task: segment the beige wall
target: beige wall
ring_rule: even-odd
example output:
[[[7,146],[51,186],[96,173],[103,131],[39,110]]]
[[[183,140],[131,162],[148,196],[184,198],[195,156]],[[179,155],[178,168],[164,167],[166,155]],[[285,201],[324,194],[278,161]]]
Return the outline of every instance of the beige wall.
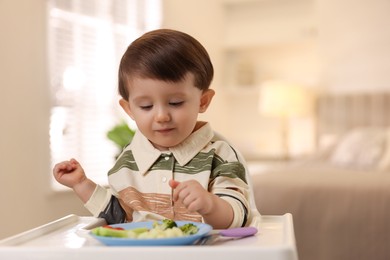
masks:
[[[219,112],[226,106],[225,100],[222,94],[222,75],[221,71],[222,55],[221,47],[222,43],[221,39],[223,36],[223,16],[220,1],[196,0],[189,1],[171,0],[164,0],[163,27],[180,30],[184,31],[194,37],[202,43],[208,51],[213,63],[215,71],[212,87],[217,93],[210,108],[207,113],[200,115],[203,120],[212,120],[214,125],[218,130],[222,130],[228,128],[227,119],[227,114]]]
[[[390,90],[390,31],[388,27],[390,20],[389,12],[390,8],[390,1],[386,0],[372,0],[374,1],[354,0],[316,0],[319,2],[318,15],[318,22],[321,32],[320,36],[322,63],[322,83],[331,91],[336,92],[340,92],[376,90]]]
[[[72,213],[87,215],[82,205],[72,193],[54,194],[49,187],[49,178],[50,170],[48,138],[49,100],[46,67],[45,9],[45,0],[0,0],[0,86],[1,90],[0,103],[1,132],[0,137],[0,203],[1,207],[0,220],[1,231],[0,238],[8,236]]]
[[[0,86],[1,90],[0,101],[1,132],[0,139],[0,201],[2,209],[0,216],[1,229],[0,238],[8,236],[72,213],[83,215],[88,214],[78,199],[70,191],[58,194],[52,192],[49,187],[49,176],[51,172],[49,164],[48,129],[50,100],[48,94],[45,27],[45,0],[0,0]],[[390,8],[388,0],[359,1],[345,0],[319,0],[319,32],[326,32],[321,37],[320,73],[311,82],[318,80],[320,87],[341,90],[344,86],[353,91],[355,85],[359,85],[359,89],[388,89],[390,80],[390,43],[389,31],[386,29],[390,19],[386,12]],[[217,72],[212,86],[217,90],[217,95],[209,111],[202,117],[211,121],[214,127],[240,146],[269,145],[256,138],[260,136],[277,143],[279,137],[275,131],[275,122],[261,121],[257,113],[257,96],[252,92],[242,92],[238,93],[225,91],[223,69],[226,61],[222,47],[225,33],[226,17],[220,5],[223,1],[194,0],[164,0],[165,8],[164,26],[186,31],[201,41],[209,51]],[[293,70],[294,62],[278,63],[275,70],[286,72]],[[348,21],[341,28],[341,21]],[[304,62],[313,62],[310,58]]]

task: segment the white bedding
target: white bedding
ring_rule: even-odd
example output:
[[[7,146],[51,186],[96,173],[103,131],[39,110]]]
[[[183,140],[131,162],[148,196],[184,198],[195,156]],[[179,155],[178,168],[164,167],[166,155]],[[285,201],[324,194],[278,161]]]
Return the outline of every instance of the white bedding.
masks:
[[[381,133],[365,129],[360,129],[346,135],[332,146],[309,159],[272,168],[261,168],[261,174],[256,174],[256,168],[252,167],[252,179],[257,207],[262,215],[280,215],[292,212],[294,224],[299,260],[321,260],[390,259],[390,169],[389,164],[390,144],[388,136],[388,129],[383,129]]]

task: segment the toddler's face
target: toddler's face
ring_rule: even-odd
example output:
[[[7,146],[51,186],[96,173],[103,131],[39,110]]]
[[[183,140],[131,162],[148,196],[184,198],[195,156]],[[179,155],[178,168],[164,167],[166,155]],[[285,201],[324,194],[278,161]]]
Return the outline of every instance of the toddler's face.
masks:
[[[194,130],[197,120],[198,114],[206,111],[208,105],[214,95],[214,91],[208,90],[204,92],[194,86],[194,79],[192,74],[187,74],[184,80],[176,83],[138,77],[133,79],[129,84],[129,100],[121,100],[121,105],[125,111],[136,123],[138,128],[152,143],[158,150],[167,150],[167,148],[175,146],[185,140]]]

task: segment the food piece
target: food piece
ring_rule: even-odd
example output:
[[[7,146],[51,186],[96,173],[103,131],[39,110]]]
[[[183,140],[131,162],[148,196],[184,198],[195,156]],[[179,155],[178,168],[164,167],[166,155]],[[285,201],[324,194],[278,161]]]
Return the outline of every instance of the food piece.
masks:
[[[128,237],[128,231],[126,230],[120,230],[107,227],[99,227],[92,229],[92,233],[99,236],[112,237],[120,237],[124,238]]]
[[[199,228],[195,225],[191,223],[187,223],[180,227],[180,229],[185,235],[189,235],[196,234],[198,232]]]
[[[161,224],[158,222],[157,221],[153,223],[153,228],[157,228],[163,230],[170,229],[174,227],[177,227],[177,225],[175,221],[170,219],[163,219],[161,222]]]
[[[102,227],[107,228],[118,230],[124,230],[124,228],[120,227],[113,227],[109,225],[106,225]]]
[[[149,229],[145,227],[138,227],[140,228],[135,228],[127,231],[131,231],[138,235],[142,233],[150,231],[149,230]]]
[[[166,237],[177,237],[184,236],[186,235],[182,232],[180,228],[176,227],[173,228],[165,230]]]
[[[91,233],[98,236],[113,237],[123,238],[144,239],[170,238],[192,235],[197,233],[199,229],[197,226],[191,223],[187,223],[180,227],[178,227],[176,222],[170,219],[165,219],[160,222],[154,221],[152,230],[147,228],[143,227],[126,230],[120,227],[113,227],[108,225],[92,229]]]

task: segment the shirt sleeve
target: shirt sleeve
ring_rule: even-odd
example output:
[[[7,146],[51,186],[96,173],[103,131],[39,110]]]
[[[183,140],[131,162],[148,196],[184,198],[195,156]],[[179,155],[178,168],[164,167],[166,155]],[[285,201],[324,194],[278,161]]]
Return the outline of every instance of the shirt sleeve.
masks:
[[[109,189],[107,189],[99,185],[97,185],[91,197],[90,198],[84,205],[88,211],[89,210],[96,218],[99,214],[99,213],[103,211],[107,206],[108,205],[112,195]]]
[[[214,169],[213,173],[211,189],[213,193],[225,200],[231,205],[234,212],[234,219],[232,223],[231,227],[235,227],[246,226],[248,218],[249,210],[249,198],[248,196],[250,191],[245,179],[245,169],[241,163],[237,162],[223,162]]]
[[[209,187],[210,191],[228,202],[232,207],[234,214],[234,218],[231,227],[235,227],[246,226],[250,214],[249,209],[250,207],[249,202],[250,190],[246,178],[246,174],[247,174],[245,166],[239,161],[234,149],[226,143],[222,142],[217,142],[213,144],[217,148],[213,160],[213,167],[210,179]]]
[[[104,188],[98,185],[95,190],[91,197],[87,202],[85,206],[95,217],[104,218],[108,224],[112,224],[121,223],[125,222],[125,218],[126,216],[125,212],[121,206],[118,199],[113,195],[111,194],[110,190]]]
[[[245,225],[247,221],[248,212],[247,208],[243,205],[241,201],[240,201],[235,198],[227,196],[220,196],[220,198],[225,200],[231,205],[234,212],[233,220],[229,228],[233,228],[242,226],[246,226]]]

